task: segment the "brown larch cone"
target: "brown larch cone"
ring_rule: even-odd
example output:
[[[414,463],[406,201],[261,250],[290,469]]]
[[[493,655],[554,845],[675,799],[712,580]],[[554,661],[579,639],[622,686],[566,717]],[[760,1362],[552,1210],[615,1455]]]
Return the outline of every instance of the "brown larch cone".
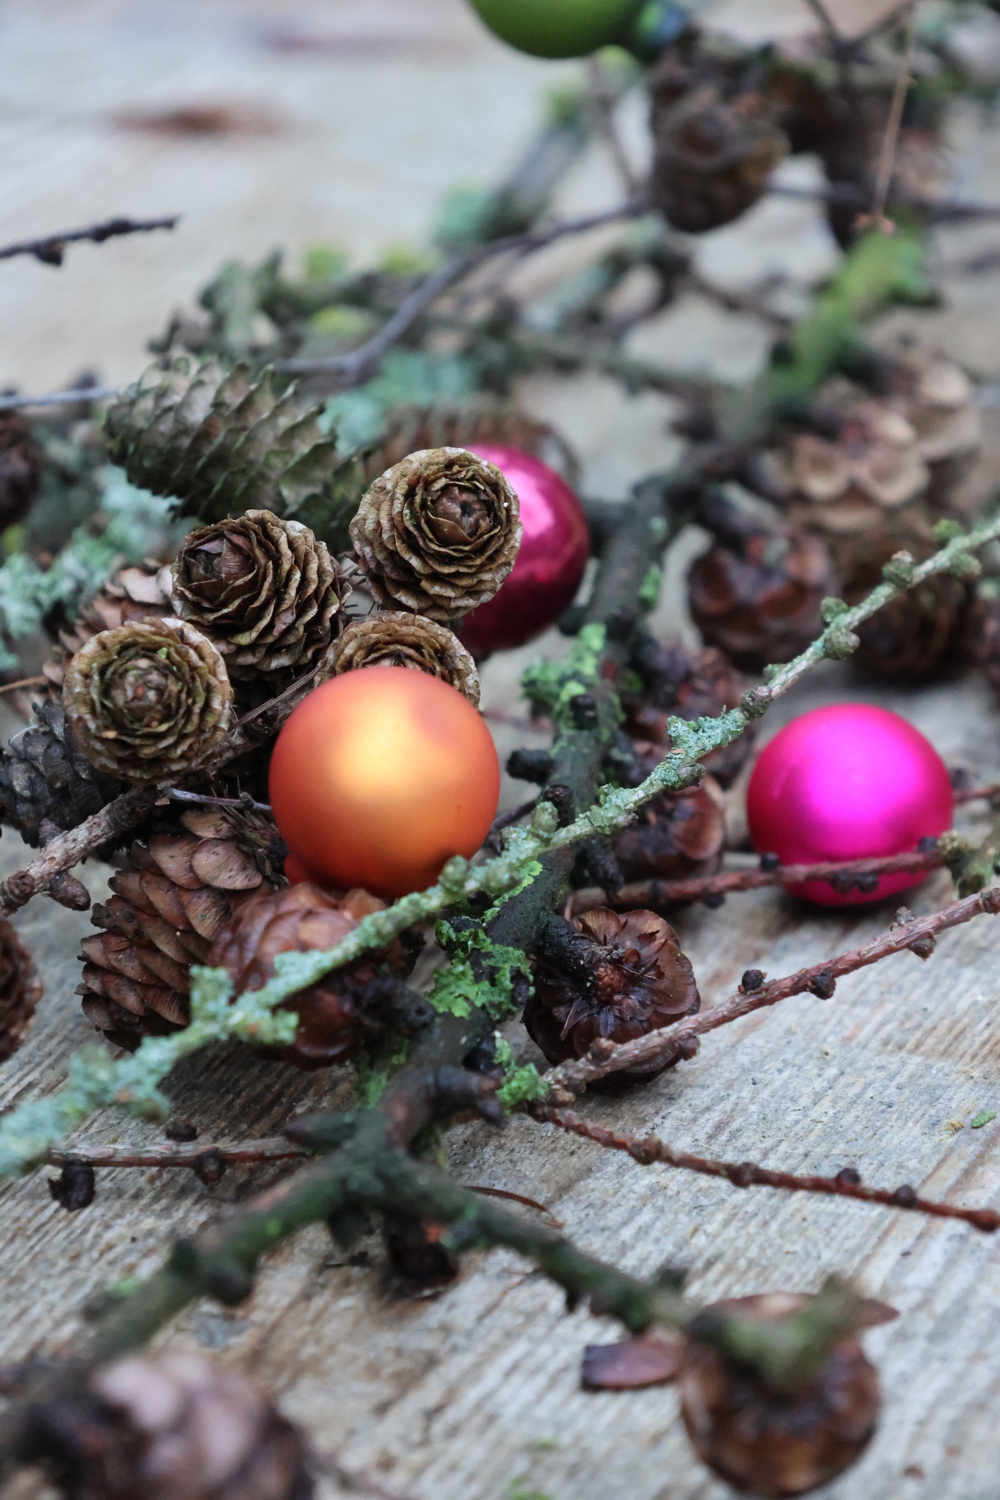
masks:
[[[699,1010],[700,998],[690,962],[682,952],[675,930],[660,916],[643,910],[618,914],[607,908],[596,908],[564,924],[551,923],[533,968],[534,992],[524,1011],[524,1026],[551,1063],[584,1056],[593,1042],[600,1038],[622,1044]],[[666,1063],[655,1062],[613,1075],[614,1081],[646,1079],[662,1071]]]
[[[314,1490],[306,1464],[305,1443],[297,1430],[244,1375],[215,1367],[202,1354],[167,1350],[129,1355],[97,1369],[89,1378],[86,1395],[38,1408],[40,1456],[68,1500],[311,1500]]]
[[[882,1400],[877,1373],[853,1336],[835,1343],[814,1379],[792,1391],[775,1391],[754,1373],[707,1344],[688,1341],[679,1376],[682,1415],[690,1439],[703,1462],[736,1490],[769,1500],[790,1500],[827,1484],[856,1461],[873,1437]],[[701,1313],[736,1315],[751,1322],[782,1319],[797,1312],[811,1299],[793,1294],[777,1293],[721,1301]]]
[[[654,72],[651,87],[654,157],[649,189],[654,204],[673,227],[691,233],[701,233],[732,221],[753,205],[766,190],[770,174],[788,152],[788,140],[774,123],[766,99],[755,93],[742,93],[726,100],[714,84],[696,85],[676,100],[672,77],[662,92]]]
[[[31,956],[21,943],[11,923],[5,919],[0,919],[0,1063],[11,1056],[20,1046],[34,1019],[36,1008],[42,997],[43,988]]]
[[[96,634],[138,621],[161,619],[174,613],[170,595],[172,578],[170,566],[152,560],[123,568],[111,576],[82,609],[78,618],[59,631],[59,648],[43,666],[43,672],[60,696],[65,679],[65,672],[71,658]]]
[[[514,566],[522,534],[517,496],[499,469],[461,449],[446,447],[413,453],[382,475],[365,495],[350,528],[358,560],[377,602],[390,608],[403,607],[437,620],[448,621],[492,599]]]
[[[242,904],[268,881],[277,881],[273,848],[276,831],[262,815],[234,809],[188,810],[180,819],[183,832],[154,834],[147,844],[133,844],[126,869],[115,873],[109,881],[113,894],[106,904],[94,906],[92,920],[102,931],[83,940],[82,1010],[113,1044],[133,1050],[145,1035],[166,1033],[189,1022],[190,965],[207,963],[214,937]]]
[[[645,742],[660,752],[656,757],[661,760],[671,747],[666,725],[669,714],[692,722],[701,717],[714,717],[739,705],[746,684],[742,675],[721,651],[713,647],[690,649],[679,642],[669,646],[662,645],[649,634],[641,634],[629,662],[643,684],[639,694],[622,693],[625,728],[634,741]],[[734,742],[702,758],[702,763],[722,788],[728,788],[738,775],[752,749],[755,731],[751,723]]]
[[[97,770],[79,748],[60,702],[43,702],[37,706],[37,720],[11,736],[7,752],[0,752],[0,803],[3,819],[17,828],[25,842],[32,846],[39,845],[42,823],[46,820],[64,830],[76,827],[127,790],[124,780]]]
[[[643,806],[635,824],[616,835],[613,844],[614,853],[625,881],[651,878],[675,879],[690,875],[711,873],[718,867],[725,836],[724,801],[721,790],[712,777],[706,776],[697,787],[678,793],[661,793]],[[654,764],[664,757],[656,746]]]
[[[206,637],[183,621],[167,618],[131,624],[93,636],[72,659],[66,673],[62,702],[79,746],[97,769],[133,782],[162,782],[183,776],[205,764],[224,739],[232,718],[232,691],[223,657]]]
[[[29,424],[13,411],[0,412],[0,531],[24,519],[39,492],[44,462],[44,452],[32,435]]]
[[[473,658],[453,632],[446,627],[421,615],[398,611],[377,611],[349,625],[333,646],[327,664],[337,674],[370,666],[387,665],[401,666],[426,672],[449,683],[478,707],[480,698],[480,681]]]
[[[938,573],[893,598],[868,620],[856,628],[860,643],[852,658],[858,667],[876,676],[904,682],[921,682],[941,672],[954,660],[960,648],[971,595],[970,584],[948,574]],[[850,565],[843,577],[841,595],[849,605],[862,601],[882,580],[882,568],[899,549],[893,536],[884,535],[857,540]],[[920,561],[931,554],[932,546],[917,549],[916,558]]]
[[[337,562],[309,528],[296,521],[281,519],[266,510],[249,510],[239,517],[196,529],[185,538],[173,569],[173,601],[176,614],[207,636],[220,651],[232,680],[267,679],[277,687],[312,668],[341,628],[343,604],[350,590]]]
[[[694,562],[688,575],[689,601],[692,617],[708,643],[721,649],[739,668],[756,672],[768,664],[786,662],[805,648],[823,628],[819,610],[823,598],[838,592],[829,552],[820,539],[792,528],[785,536],[762,531],[747,537],[739,550],[718,542]]]
[[[208,961],[212,966],[225,968],[233,981],[235,995],[261,987],[275,975],[274,958],[281,952],[333,948],[349,934],[363,917],[384,909],[385,903],[360,888],[338,896],[306,881],[276,892],[262,892],[242,905],[217,936]],[[383,950],[375,950],[340,968],[284,1003],[282,1009],[295,1011],[300,1019],[294,1043],[274,1050],[275,1054],[303,1068],[316,1068],[353,1060],[370,1025],[356,991],[371,982],[386,963],[398,974],[408,966],[401,946],[395,941]]]
[[[969,607],[966,618],[962,643],[965,654],[982,672],[999,703],[1000,699],[1000,599],[994,598],[991,593],[981,591]]]

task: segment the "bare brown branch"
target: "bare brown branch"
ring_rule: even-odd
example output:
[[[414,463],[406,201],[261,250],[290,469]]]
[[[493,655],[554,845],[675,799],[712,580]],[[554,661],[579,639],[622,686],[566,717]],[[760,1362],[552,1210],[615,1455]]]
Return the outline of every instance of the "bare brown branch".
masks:
[[[85,227],[38,238],[13,242],[0,248],[0,260],[29,254],[44,263],[57,267],[62,265],[66,245],[72,243],[86,241],[102,243],[111,238],[163,229],[173,230],[179,220],[180,214],[150,219],[135,219],[124,217],[116,217]]]
[[[968,1209],[918,1197],[911,1185],[905,1184],[893,1190],[866,1187],[854,1169],[846,1168],[832,1178],[813,1175],[799,1175],[763,1168],[752,1162],[731,1163],[677,1151],[654,1136],[639,1138],[611,1130],[582,1118],[570,1110],[555,1108],[541,1103],[531,1108],[535,1118],[549,1122],[568,1132],[609,1148],[626,1152],[641,1165],[657,1163],[727,1180],[735,1187],[764,1186],[790,1191],[814,1193],[882,1204],[938,1217],[959,1219],[984,1232],[993,1233],[1000,1227],[1000,1214],[991,1209]]]

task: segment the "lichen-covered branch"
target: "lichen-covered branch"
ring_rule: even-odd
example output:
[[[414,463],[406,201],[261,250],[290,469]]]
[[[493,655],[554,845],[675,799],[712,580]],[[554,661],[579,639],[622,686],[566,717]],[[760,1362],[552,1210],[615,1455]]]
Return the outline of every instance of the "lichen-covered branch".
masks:
[[[694,1154],[677,1151],[653,1135],[641,1138],[614,1131],[584,1119],[572,1111],[541,1103],[533,1106],[531,1112],[535,1118],[605,1147],[625,1152],[641,1165],[660,1164],[726,1180],[736,1187],[764,1186],[789,1191],[851,1198],[945,1218],[959,1219],[984,1232],[993,1233],[1000,1229],[1000,1214],[991,1209],[970,1209],[921,1198],[908,1183],[892,1190],[865,1186],[856,1170],[847,1167],[833,1177],[794,1174],[768,1169],[751,1162],[734,1163],[702,1158]]]

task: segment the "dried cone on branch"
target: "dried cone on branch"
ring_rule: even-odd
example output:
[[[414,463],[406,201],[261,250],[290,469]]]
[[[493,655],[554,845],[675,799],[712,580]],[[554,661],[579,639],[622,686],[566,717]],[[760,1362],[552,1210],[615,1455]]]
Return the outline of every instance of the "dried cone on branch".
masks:
[[[96,769],[79,748],[61,703],[45,702],[37,706],[37,720],[12,736],[7,752],[0,752],[0,806],[4,820],[17,828],[25,842],[34,847],[39,844],[42,824],[46,820],[62,829],[74,828],[101,809],[126,790],[123,780]]]
[[[413,453],[377,479],[362,501],[350,529],[359,562],[377,602],[390,608],[401,606],[439,621],[448,621],[491,599],[513,569],[521,539],[518,498],[498,468],[461,449],[447,447]]]
[[[722,652],[711,646],[692,651],[679,642],[671,646],[662,645],[649,635],[641,636],[629,663],[643,684],[640,694],[622,696],[626,730],[635,743],[637,770],[645,776],[672,748],[666,725],[670,714],[689,721],[716,716],[739,705],[746,681]],[[702,763],[721,788],[728,788],[737,777],[751,751],[755,735],[752,724],[733,743],[702,758]]]
[[[449,683],[478,707],[480,696],[480,682],[474,659],[450,629],[423,616],[399,611],[377,611],[364,619],[350,624],[336,643],[328,660],[335,674],[376,665],[401,666],[426,672]]]
[[[900,681],[920,682],[934,676],[956,659],[962,637],[971,594],[969,583],[940,572],[891,600],[856,630],[861,643],[853,658],[857,666],[874,675]],[[858,540],[853,550],[852,566],[842,582],[842,596],[849,605],[862,601],[882,580],[882,568],[898,550],[891,533]],[[916,559],[922,561],[935,549],[932,541],[915,548]]]
[[[63,701],[75,738],[96,769],[135,782],[171,781],[205,765],[224,738],[231,721],[232,690],[222,656],[213,644],[191,626],[179,620],[169,618],[128,625],[96,635],[74,656],[66,672]]]
[[[340,628],[342,607],[349,590],[339,566],[309,528],[293,520],[282,520],[269,511],[251,510],[239,517],[196,529],[184,540],[174,567],[173,598],[176,614],[207,636],[220,651],[232,680],[268,679],[276,688],[310,669]]]
[[[29,424],[13,412],[2,412],[0,416],[0,531],[20,521],[26,516],[39,492],[44,462],[43,450],[33,437]]]
[[[59,632],[60,651],[44,664],[42,670],[55,689],[62,690],[69,661],[96,634],[139,621],[161,619],[174,613],[171,600],[172,574],[169,566],[151,561],[122,568],[110,578],[82,609],[79,617]]]
[[[1000,600],[984,590],[976,598],[970,608],[965,622],[963,646],[968,657],[980,668],[996,698],[1000,703]]]
[[[893,1312],[879,1304],[860,1303],[859,1318],[827,1352],[814,1376],[789,1390],[774,1389],[750,1368],[704,1342],[688,1341],[679,1376],[683,1420],[699,1457],[719,1476],[738,1491],[771,1500],[789,1500],[827,1484],[857,1460],[873,1436],[881,1403],[878,1375],[851,1333],[865,1323],[882,1321]],[[702,1311],[692,1328],[696,1339],[699,1322],[735,1316],[750,1325],[788,1320],[817,1299],[785,1292],[725,1300]]]
[[[744,537],[735,547],[718,542],[693,563],[688,578],[690,612],[707,643],[721,649],[741,669],[755,671],[770,663],[787,661],[804,649],[822,629],[820,608],[823,598],[836,592],[836,582],[829,554],[821,539],[793,529],[782,535],[762,530]]]
[[[45,1457],[68,1500],[309,1500],[314,1491],[306,1466],[303,1441],[297,1431],[244,1376],[214,1367],[202,1355],[169,1350],[126,1357],[98,1369],[89,1379],[88,1398],[40,1409],[39,1420],[45,1440]]]
[[[552,1064],[584,1055],[598,1038],[622,1044],[699,1010],[700,999],[689,959],[682,953],[676,933],[664,919],[649,911],[634,911],[620,915],[607,908],[595,908],[558,929],[555,943],[546,943],[533,971],[535,990],[524,1011],[524,1025]],[[615,1080],[650,1078],[668,1064],[655,1062],[613,1075]]]
[[[385,908],[385,903],[360,888],[338,896],[305,881],[279,891],[261,892],[242,906],[219,933],[208,962],[229,971],[236,995],[262,986],[275,975],[274,958],[282,952],[332,948],[348,936],[362,918]],[[401,945],[395,941],[382,951],[375,951],[333,971],[317,983],[295,995],[281,1007],[296,1012],[300,1019],[294,1043],[275,1051],[283,1058],[302,1068],[316,1068],[353,1060],[370,1025],[356,992],[372,981],[385,963],[398,974],[408,967]]]
[[[30,954],[21,944],[13,927],[6,919],[0,919],[0,1063],[11,1056],[20,1046],[33,1021],[37,1006],[42,997],[43,989]]]
[[[672,226],[686,232],[701,233],[732,221],[753,205],[765,192],[770,174],[788,152],[788,140],[773,121],[768,103],[759,94],[747,92],[725,99],[719,88],[709,83],[690,88],[676,98],[676,66],[671,60],[658,78],[654,73],[651,85],[654,156],[650,185],[652,201]]]
[[[273,824],[255,812],[230,809],[186,811],[180,819],[183,832],[155,834],[147,844],[133,844],[126,869],[111,876],[111,900],[93,909],[93,923],[104,930],[83,940],[83,982],[78,989],[86,1016],[116,1045],[133,1050],[146,1034],[162,1034],[189,1023],[190,965],[207,963],[214,938],[253,893],[280,879],[277,862],[281,852]]]
[[[660,794],[643,807],[635,824],[615,837],[613,847],[616,860],[626,882],[650,878],[671,879],[711,872],[718,868],[725,835],[724,799],[720,787],[710,776],[706,776],[700,785],[685,792]],[[657,746],[655,765],[663,756]]]

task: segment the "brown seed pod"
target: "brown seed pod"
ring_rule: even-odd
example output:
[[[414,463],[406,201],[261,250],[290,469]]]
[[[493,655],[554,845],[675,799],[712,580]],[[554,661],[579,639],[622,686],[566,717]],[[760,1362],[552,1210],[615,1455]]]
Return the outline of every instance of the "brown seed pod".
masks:
[[[861,644],[852,658],[858,667],[878,677],[905,682],[923,682],[946,668],[959,651],[971,594],[969,583],[941,572],[896,596],[856,629]],[[898,549],[892,535],[859,538],[851,550],[850,565],[843,578],[842,595],[848,604],[860,603],[882,580],[882,568]],[[931,554],[930,545],[917,550],[918,561]]]
[[[200,1354],[168,1350],[126,1357],[97,1369],[90,1378],[86,1395],[38,1409],[38,1444],[46,1466],[54,1469],[66,1500],[310,1500],[313,1490],[301,1435],[245,1376],[216,1368]]]
[[[718,542],[692,564],[688,577],[690,613],[708,643],[718,647],[741,669],[756,671],[768,664],[788,661],[806,647],[823,628],[819,610],[823,598],[838,591],[828,550],[820,539],[793,528],[785,535],[762,532],[747,536],[739,551]]]
[[[13,411],[0,412],[0,531],[18,522],[26,516],[39,492],[44,462],[43,450],[33,437],[28,423]]]
[[[499,469],[462,449],[446,447],[415,452],[379,477],[364,497],[349,529],[359,560],[375,599],[384,606],[401,606],[436,620],[447,621],[491,599],[514,567],[522,533],[517,496]]]
[[[680,793],[662,793],[645,804],[636,823],[615,836],[613,849],[624,879],[628,881],[651,878],[674,879],[698,873],[708,873],[717,868],[725,837],[724,801],[721,790],[709,775],[698,786]],[[655,746],[649,758],[656,765],[663,757],[660,746]],[[644,748],[640,743],[635,748],[640,752]]]
[[[167,781],[191,772],[206,763],[224,738],[231,720],[232,690],[222,655],[201,633],[179,619],[167,619],[129,624],[94,636],[69,662],[62,700],[76,740],[96,769],[135,782]]]
[[[265,510],[249,510],[241,516],[193,530],[183,542],[173,569],[173,602],[177,616],[189,622],[211,640],[225,660],[228,673],[235,680],[269,679],[275,686],[310,669],[340,628],[342,606],[350,590],[337,563],[309,528],[294,520],[284,520]]]
[[[262,987],[275,973],[274,959],[281,952],[332,948],[342,941],[363,917],[384,909],[385,903],[359,888],[340,896],[305,882],[278,891],[259,894],[244,904],[218,934],[208,961],[212,966],[225,968],[232,978],[236,994]],[[373,980],[386,962],[397,973],[405,972],[406,960],[398,941],[383,950],[374,951],[339,969],[294,996],[281,1007],[296,1012],[300,1019],[294,1043],[274,1053],[302,1068],[324,1067],[353,1060],[369,1025],[354,992]]]
[[[679,642],[666,647],[647,634],[639,638],[639,646],[629,661],[642,683],[641,694],[622,694],[626,730],[635,742],[642,772],[647,775],[646,760],[655,755],[648,768],[663,758],[671,747],[666,723],[670,714],[692,722],[701,717],[714,717],[739,705],[746,684],[742,675],[719,649],[712,647],[691,650]],[[737,777],[752,748],[755,731],[751,723],[735,741],[703,758],[701,762],[722,788],[728,788]]]
[[[160,833],[130,848],[126,867],[110,877],[111,899],[93,908],[92,921],[102,931],[83,939],[82,1010],[114,1045],[134,1050],[144,1035],[162,1034],[189,1023],[190,965],[207,963],[214,938],[243,902],[266,884],[279,880],[274,861],[275,826],[258,813],[227,809],[187,810],[180,819],[181,831]]]
[[[37,720],[11,736],[7,752],[0,751],[0,806],[4,820],[18,829],[24,841],[33,847],[39,845],[42,823],[47,820],[61,829],[72,829],[107,805],[127,788],[119,777],[101,773],[92,765],[77,744],[61,703],[43,702],[37,706]]]
[[[775,1391],[748,1369],[706,1344],[692,1341],[687,1344],[678,1380],[683,1420],[696,1451],[704,1463],[735,1489],[769,1500],[789,1500],[825,1485],[856,1461],[873,1436],[881,1403],[878,1375],[853,1337],[845,1337],[830,1350],[816,1377],[793,1391]],[[780,1293],[725,1300],[705,1311],[739,1316],[751,1322],[779,1320],[797,1312],[810,1301],[808,1297]]]
[[[788,152],[788,139],[774,123],[766,100],[756,93],[742,93],[727,100],[715,84],[696,85],[677,100],[672,75],[667,89],[660,91],[655,73],[651,85],[654,157],[649,189],[654,204],[674,228],[697,234],[732,221],[753,205],[764,194],[771,172]]]
[[[569,922],[559,942],[546,945],[533,969],[534,992],[524,1011],[524,1025],[552,1064],[584,1055],[595,1040],[602,1038],[621,1044],[699,1010],[700,1000],[690,960],[682,953],[676,933],[663,918],[646,910],[618,914],[607,908],[595,908]],[[664,1069],[665,1063],[656,1062],[613,1075],[615,1081],[648,1079]]]
[[[328,663],[336,674],[376,665],[401,666],[426,672],[449,683],[478,707],[480,698],[480,682],[474,659],[450,629],[424,616],[401,611],[378,611],[349,625],[332,649]]]
[[[962,642],[963,651],[982,672],[999,703],[1000,699],[1000,601],[981,593],[970,606],[965,620]]]
[[[83,608],[78,618],[59,631],[59,648],[41,669],[60,696],[69,661],[95,634],[138,621],[160,619],[174,614],[171,598],[172,577],[170,566],[151,561],[123,568],[111,576]]]
[[[43,988],[30,954],[20,942],[15,930],[9,921],[0,918],[0,1062],[11,1056],[21,1045],[34,1019],[36,1008],[42,997]]]

